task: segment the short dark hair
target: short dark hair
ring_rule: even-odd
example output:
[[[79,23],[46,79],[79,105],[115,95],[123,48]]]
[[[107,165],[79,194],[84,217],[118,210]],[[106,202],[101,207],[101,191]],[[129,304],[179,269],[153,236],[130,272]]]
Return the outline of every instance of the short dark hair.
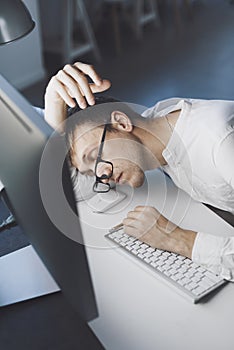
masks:
[[[87,123],[91,125],[95,125],[98,127],[102,127],[107,123],[107,130],[112,132],[116,131],[108,121],[110,121],[111,113],[116,110],[126,113],[134,125],[134,119],[139,118],[139,114],[137,113],[126,103],[109,96],[101,96],[95,96],[95,104],[84,109],[82,109],[77,105],[73,108],[69,108],[67,113],[66,134],[66,139],[69,150],[72,151],[75,136],[75,132],[78,126]],[[71,153],[70,156],[71,159]]]

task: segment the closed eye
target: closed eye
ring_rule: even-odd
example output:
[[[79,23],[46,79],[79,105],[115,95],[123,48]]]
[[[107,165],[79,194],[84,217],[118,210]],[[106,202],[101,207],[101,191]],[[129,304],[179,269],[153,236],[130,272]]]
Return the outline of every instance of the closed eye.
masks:
[[[96,147],[95,149],[94,149],[90,152],[88,153],[87,158],[89,161],[95,161],[97,157],[98,151]]]
[[[85,171],[80,171],[81,176],[82,175],[93,176],[95,175],[93,171],[92,170],[89,170]]]

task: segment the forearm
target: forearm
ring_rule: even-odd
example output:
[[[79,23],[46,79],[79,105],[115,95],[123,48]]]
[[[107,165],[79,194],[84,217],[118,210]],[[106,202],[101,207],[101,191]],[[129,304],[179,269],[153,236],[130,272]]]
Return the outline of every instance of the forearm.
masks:
[[[65,102],[61,101],[59,101],[55,102],[51,101],[49,96],[45,95],[45,112],[44,117],[46,121],[52,128],[56,129],[60,132],[64,132],[64,120],[66,119],[67,109]]]

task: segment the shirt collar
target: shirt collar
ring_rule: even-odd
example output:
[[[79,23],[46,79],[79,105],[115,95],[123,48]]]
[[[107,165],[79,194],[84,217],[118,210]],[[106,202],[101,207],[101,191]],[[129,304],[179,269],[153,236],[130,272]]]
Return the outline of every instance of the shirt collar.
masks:
[[[171,112],[176,110],[181,109],[181,112],[179,116],[172,134],[167,145],[163,151],[162,154],[168,165],[172,164],[177,163],[184,157],[186,150],[183,141],[183,134],[187,124],[189,120],[188,116],[192,106],[192,103],[186,100],[180,99],[178,103],[171,106],[166,107],[163,111],[163,116]]]

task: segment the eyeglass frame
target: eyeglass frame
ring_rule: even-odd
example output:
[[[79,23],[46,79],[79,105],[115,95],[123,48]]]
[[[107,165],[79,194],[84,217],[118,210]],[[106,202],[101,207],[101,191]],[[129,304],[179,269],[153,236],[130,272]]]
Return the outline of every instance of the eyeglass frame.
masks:
[[[110,184],[108,183],[103,183],[102,180],[106,179],[110,179],[113,174],[113,163],[109,161],[107,161],[101,158],[104,145],[105,138],[107,129],[107,121],[104,126],[103,135],[102,133],[101,144],[100,142],[97,158],[96,160],[94,172],[96,177],[96,180],[93,186],[93,191],[97,193],[105,193],[110,191]],[[98,164],[102,162],[111,165],[111,171],[110,175],[103,174],[103,175],[99,177],[96,173]],[[95,186],[99,186],[97,185],[101,183],[107,186],[107,189],[104,191],[99,191],[95,190]]]

